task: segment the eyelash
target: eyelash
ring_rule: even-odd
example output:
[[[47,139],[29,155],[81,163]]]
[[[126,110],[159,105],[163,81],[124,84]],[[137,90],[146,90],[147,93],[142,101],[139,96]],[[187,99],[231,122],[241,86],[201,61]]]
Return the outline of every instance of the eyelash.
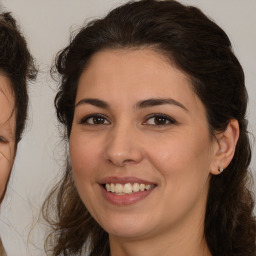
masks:
[[[4,137],[0,136],[0,143],[4,143],[8,142]]]
[[[100,114],[92,114],[90,115],[89,115],[81,119],[80,124],[91,125],[106,125],[105,123],[99,123],[97,124],[93,123],[89,123],[88,120],[92,119],[92,121],[96,121],[95,117],[96,118],[100,119],[99,118],[103,120],[104,118],[104,122],[107,120],[109,125],[110,123],[106,117],[104,115]]]
[[[177,123],[176,120],[175,120],[169,116],[164,114],[158,113],[154,113],[147,117],[146,121],[147,123],[150,119],[154,119],[154,123],[155,122],[157,118],[162,120],[166,123],[162,124],[149,124],[147,125],[161,127],[172,125]],[[143,125],[145,123],[144,121]]]
[[[142,124],[147,125],[161,127],[172,125],[177,123],[176,120],[175,120],[169,116],[159,113],[155,113],[150,115],[145,119],[147,120],[142,123]],[[107,117],[101,114],[91,114],[81,119],[80,124],[89,125],[108,125],[112,123],[106,118]],[[161,123],[161,119],[165,123],[153,124],[148,123],[148,121],[153,118],[155,123],[157,118]],[[87,122],[91,119],[93,119],[89,122]],[[99,123],[96,123],[97,122]]]

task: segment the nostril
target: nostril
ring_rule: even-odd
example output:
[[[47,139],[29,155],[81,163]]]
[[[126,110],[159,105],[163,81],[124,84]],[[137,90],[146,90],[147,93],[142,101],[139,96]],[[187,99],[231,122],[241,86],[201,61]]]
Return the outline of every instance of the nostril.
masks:
[[[108,162],[115,165],[119,166],[123,166],[135,163],[137,162],[131,159],[123,159],[125,160],[118,158],[120,159],[107,159]]]
[[[127,159],[127,160],[122,161],[125,163],[131,163],[135,161],[131,159]]]

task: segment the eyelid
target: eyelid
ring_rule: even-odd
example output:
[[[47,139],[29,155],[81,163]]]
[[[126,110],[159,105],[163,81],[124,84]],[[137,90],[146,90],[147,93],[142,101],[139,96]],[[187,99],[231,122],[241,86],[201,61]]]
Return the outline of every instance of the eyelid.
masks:
[[[168,115],[161,113],[155,113],[151,114],[147,116],[145,121],[142,123],[145,124],[149,119],[153,118],[157,118],[158,117],[166,119],[168,122],[169,120],[169,123],[161,125],[154,125],[148,124],[148,125],[161,127],[162,126],[166,126],[176,124],[177,122],[176,120]]]
[[[0,136],[0,144],[2,142],[3,143],[7,143],[9,141],[7,139],[2,136]]]
[[[105,124],[90,124],[86,122],[88,119],[95,117],[99,117],[103,118],[108,121],[109,125],[111,123],[108,118],[108,117],[105,116],[105,115],[98,113],[94,113],[96,114],[90,114],[83,117],[79,122],[79,124],[88,125],[107,125]]]

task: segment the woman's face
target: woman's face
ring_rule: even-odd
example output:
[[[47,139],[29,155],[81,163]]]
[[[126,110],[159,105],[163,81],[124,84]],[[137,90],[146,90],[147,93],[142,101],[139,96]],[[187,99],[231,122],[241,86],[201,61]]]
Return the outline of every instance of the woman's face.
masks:
[[[2,199],[13,163],[15,154],[15,121],[14,102],[14,98],[11,89],[11,85],[9,80],[5,75],[0,75],[0,203]]]
[[[190,227],[203,228],[204,215],[210,175],[213,167],[214,157],[217,147],[217,142],[211,140],[208,128],[204,106],[193,91],[191,83],[187,76],[159,54],[149,49],[139,50],[105,50],[94,55],[80,77],[76,99],[76,104],[70,140],[70,152],[74,178],[78,192],[83,202],[96,221],[113,237],[135,239],[153,237],[157,235],[183,231],[187,232]]]

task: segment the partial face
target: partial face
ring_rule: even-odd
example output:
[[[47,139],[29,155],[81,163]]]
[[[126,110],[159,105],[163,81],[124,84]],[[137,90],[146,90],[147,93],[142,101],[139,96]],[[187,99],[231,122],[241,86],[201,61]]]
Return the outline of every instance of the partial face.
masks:
[[[1,203],[6,186],[13,163],[15,154],[15,121],[14,102],[14,98],[10,88],[12,87],[8,78],[0,74],[0,201]]]
[[[149,49],[142,50],[108,50],[97,53],[92,58],[88,66],[81,75],[77,92],[74,119],[70,139],[70,153],[75,182],[80,196],[87,208],[98,223],[113,237],[134,239],[152,237],[182,230],[186,232],[190,226],[203,224],[206,200],[211,166],[214,156],[214,142],[210,139],[204,106],[192,90],[192,86],[187,76],[172,65],[159,54]]]

